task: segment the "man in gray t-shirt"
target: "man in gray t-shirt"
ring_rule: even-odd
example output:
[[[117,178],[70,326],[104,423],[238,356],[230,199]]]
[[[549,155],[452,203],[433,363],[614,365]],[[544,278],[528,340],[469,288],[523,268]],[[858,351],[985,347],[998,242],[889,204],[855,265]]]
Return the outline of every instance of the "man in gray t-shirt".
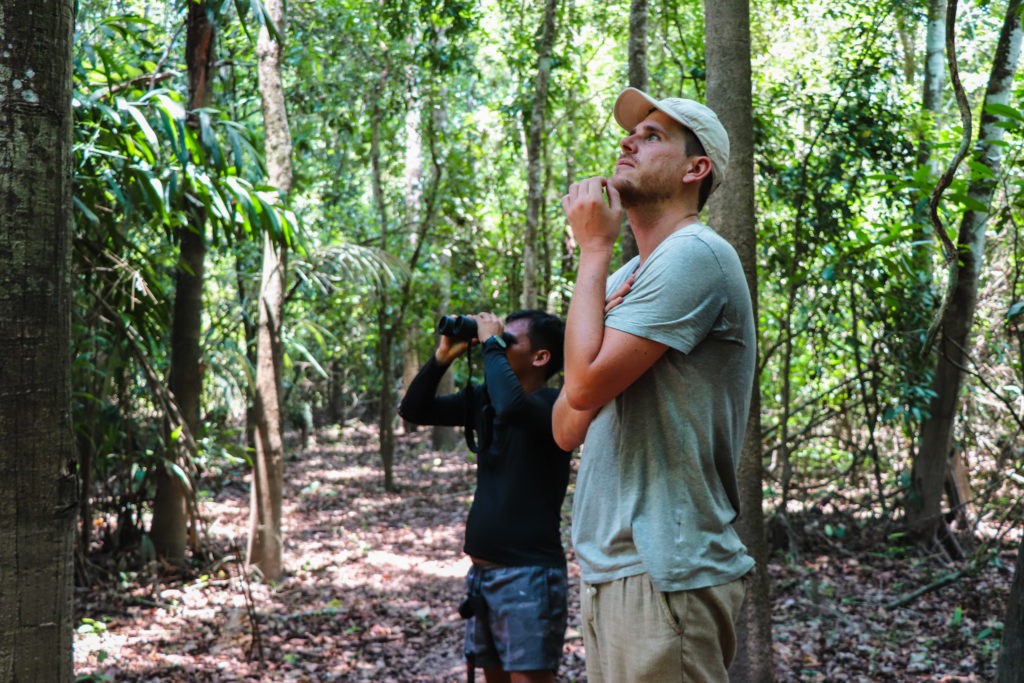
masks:
[[[562,203],[580,250],[578,275],[566,327],[565,383],[553,414],[554,438],[567,451],[583,443],[573,509],[573,541],[584,584],[581,597],[588,680],[727,680],[727,669],[735,654],[735,621],[745,592],[744,577],[754,564],[731,524],[739,511],[735,471],[744,435],[755,369],[755,332],[750,296],[736,251],[697,216],[721,179],[728,161],[728,136],[713,112],[697,102],[675,98],[658,101],[630,87],[618,97],[614,116],[627,131],[613,178],[590,178],[572,186]],[[629,216],[640,255],[607,277],[622,210]]]

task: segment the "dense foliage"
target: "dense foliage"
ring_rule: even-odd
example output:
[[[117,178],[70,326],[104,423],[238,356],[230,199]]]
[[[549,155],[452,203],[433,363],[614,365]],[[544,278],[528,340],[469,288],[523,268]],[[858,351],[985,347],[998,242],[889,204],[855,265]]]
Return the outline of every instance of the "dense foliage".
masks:
[[[284,332],[287,408],[297,422],[310,413],[320,426],[357,419],[371,423],[400,387],[403,367],[427,356],[439,313],[515,310],[523,290],[523,225],[526,203],[526,152],[542,9],[535,4],[464,0],[292,0],[284,56],[286,94],[295,152],[295,184],[286,203],[265,183],[253,35],[263,19],[258,1],[213,3],[218,30],[215,101],[209,108],[188,112],[181,26],[187,3],[80,2],[75,59],[75,419],[83,471],[83,501],[99,503],[108,548],[142,530],[152,491],[148,473],[176,437],[165,383],[178,228],[197,205],[206,210],[210,250],[204,294],[204,430],[198,436],[198,470],[209,477],[248,459],[245,413],[250,404],[260,242],[266,232],[293,247]],[[927,416],[934,349],[924,344],[946,286],[942,253],[922,208],[963,133],[952,96],[934,116],[923,113],[920,96],[926,4],[876,0],[858,3],[752,2],[762,416],[766,511],[791,512],[832,504],[854,505],[861,523],[898,518],[922,419]],[[956,451],[967,465],[973,490],[966,519],[992,537],[1020,525],[1024,476],[1020,445],[1024,416],[1024,283],[1021,248],[1022,121],[1015,99],[1006,107],[1002,167],[990,214],[980,302],[956,433]],[[609,108],[625,82],[628,3],[584,1],[560,4],[543,143],[543,205],[535,247],[540,256],[539,288],[549,309],[564,313],[572,288],[575,262],[558,200],[573,179],[610,171],[619,134]],[[648,66],[652,93],[704,97],[701,4],[650,2]],[[959,69],[977,121],[1005,2],[965,2],[957,21]],[[938,210],[951,236],[970,201],[966,182],[983,169],[964,164]],[[84,529],[93,528],[92,511],[84,505]],[[921,159],[925,140],[936,164]]]

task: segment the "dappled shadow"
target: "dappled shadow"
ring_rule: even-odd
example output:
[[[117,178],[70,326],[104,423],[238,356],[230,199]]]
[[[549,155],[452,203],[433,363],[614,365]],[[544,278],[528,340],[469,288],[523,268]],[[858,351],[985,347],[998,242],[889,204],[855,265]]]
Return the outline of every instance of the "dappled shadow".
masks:
[[[286,463],[286,494],[283,508],[286,576],[272,587],[256,581],[245,583],[233,556],[244,550],[248,516],[248,486],[235,481],[215,492],[202,504],[214,556],[233,558],[211,566],[205,579],[170,585],[141,579],[116,589],[96,587],[79,601],[79,616],[96,620],[95,631],[76,636],[76,673],[123,681],[465,681],[461,647],[464,623],[456,611],[463,594],[468,561],[462,554],[463,529],[476,475],[463,453],[433,453],[425,447],[426,433],[404,437],[394,466],[399,492],[383,492],[376,443],[360,434],[320,443],[306,452],[295,452]],[[582,680],[582,652],[578,638],[569,638],[563,681]]]

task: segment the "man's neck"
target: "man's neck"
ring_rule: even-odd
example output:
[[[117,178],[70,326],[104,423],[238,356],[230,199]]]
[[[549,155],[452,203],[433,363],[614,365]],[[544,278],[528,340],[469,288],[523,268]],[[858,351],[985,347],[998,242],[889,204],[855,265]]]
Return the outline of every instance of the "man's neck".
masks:
[[[545,378],[531,376],[529,377],[523,377],[519,378],[522,387],[525,394],[529,395],[532,394],[545,386]]]
[[[626,210],[636,241],[639,255],[642,262],[670,235],[682,228],[699,221],[699,213],[695,204],[683,203],[668,207],[662,206],[648,208],[644,207],[635,207]]]

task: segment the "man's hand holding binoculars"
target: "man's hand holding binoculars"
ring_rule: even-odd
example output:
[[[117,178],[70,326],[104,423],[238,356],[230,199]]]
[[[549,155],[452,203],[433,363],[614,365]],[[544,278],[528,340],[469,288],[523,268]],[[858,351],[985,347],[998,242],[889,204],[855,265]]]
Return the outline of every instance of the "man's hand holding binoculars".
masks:
[[[501,336],[504,331],[504,325],[501,318],[490,312],[482,312],[473,316],[465,315],[451,315],[442,317],[439,321],[437,331],[440,336],[438,347],[435,353],[435,359],[440,363],[447,365],[466,352],[472,342],[478,343],[493,336]]]

